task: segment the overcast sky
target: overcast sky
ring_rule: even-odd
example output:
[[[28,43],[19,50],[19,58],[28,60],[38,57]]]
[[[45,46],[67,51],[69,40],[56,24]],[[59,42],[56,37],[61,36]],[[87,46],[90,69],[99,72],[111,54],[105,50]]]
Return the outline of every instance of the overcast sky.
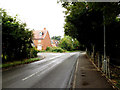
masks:
[[[23,22],[26,22],[28,28],[36,30],[42,30],[45,26],[48,31],[49,31],[50,37],[55,36],[59,36],[57,35],[63,36],[64,34],[64,27],[63,29],[64,23],[64,12],[63,14],[64,8],[62,8],[61,4],[59,4],[58,5],[57,0],[1,0],[0,3],[1,8],[0,6],[0,8],[6,9],[6,11],[7,11],[9,15],[14,16],[17,14],[19,19]]]

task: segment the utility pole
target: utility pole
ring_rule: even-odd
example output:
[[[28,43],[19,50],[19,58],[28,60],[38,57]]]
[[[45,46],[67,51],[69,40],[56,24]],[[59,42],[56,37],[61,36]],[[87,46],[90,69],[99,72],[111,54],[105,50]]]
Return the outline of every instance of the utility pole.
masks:
[[[106,30],[105,25],[105,15],[104,17],[105,13],[103,10],[103,18],[104,30],[104,56],[103,65],[104,69],[103,67],[104,71],[104,74],[106,72],[107,74],[107,66],[106,53],[106,39],[105,34],[106,36],[106,32],[105,28]]]
[[[106,39],[105,34],[106,36],[105,24],[105,17],[103,12],[103,16],[104,28],[104,60],[106,60]]]

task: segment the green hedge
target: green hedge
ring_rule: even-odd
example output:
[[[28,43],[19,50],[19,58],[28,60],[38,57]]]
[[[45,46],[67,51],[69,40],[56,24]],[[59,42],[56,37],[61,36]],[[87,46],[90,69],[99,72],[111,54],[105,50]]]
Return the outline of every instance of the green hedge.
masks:
[[[47,46],[46,51],[52,51],[52,47],[48,47]]]
[[[48,47],[47,46],[46,51],[53,52],[60,52],[61,53],[66,51],[59,47]]]
[[[61,53],[66,51],[59,47],[53,47],[52,50],[52,52],[60,52]]]
[[[31,51],[31,55],[32,59],[33,57],[37,57],[38,50],[34,48],[32,48]]]

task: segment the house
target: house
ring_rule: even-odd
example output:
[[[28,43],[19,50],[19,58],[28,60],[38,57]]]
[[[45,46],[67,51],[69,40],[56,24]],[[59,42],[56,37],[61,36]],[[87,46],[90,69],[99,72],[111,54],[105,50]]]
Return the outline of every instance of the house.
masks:
[[[51,40],[51,43],[52,47],[57,47],[59,42],[58,40]]]
[[[39,50],[46,50],[47,47],[51,47],[51,41],[48,30],[47,31],[45,27],[44,30],[34,30],[33,33],[34,34],[33,41],[35,47]]]

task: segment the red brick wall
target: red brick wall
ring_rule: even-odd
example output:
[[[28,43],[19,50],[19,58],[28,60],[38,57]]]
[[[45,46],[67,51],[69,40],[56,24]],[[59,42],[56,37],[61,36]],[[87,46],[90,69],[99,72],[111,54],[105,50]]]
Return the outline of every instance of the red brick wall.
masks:
[[[38,44],[40,44],[42,45],[42,49],[45,50],[46,50],[47,47],[51,47],[51,41],[48,31],[47,32],[45,38],[43,40],[42,39],[40,43],[37,41],[39,40],[34,40],[35,47],[37,48]]]
[[[43,46],[43,50],[46,50],[47,47],[51,47],[51,41],[48,31],[47,32],[46,36],[42,42],[41,42]]]

